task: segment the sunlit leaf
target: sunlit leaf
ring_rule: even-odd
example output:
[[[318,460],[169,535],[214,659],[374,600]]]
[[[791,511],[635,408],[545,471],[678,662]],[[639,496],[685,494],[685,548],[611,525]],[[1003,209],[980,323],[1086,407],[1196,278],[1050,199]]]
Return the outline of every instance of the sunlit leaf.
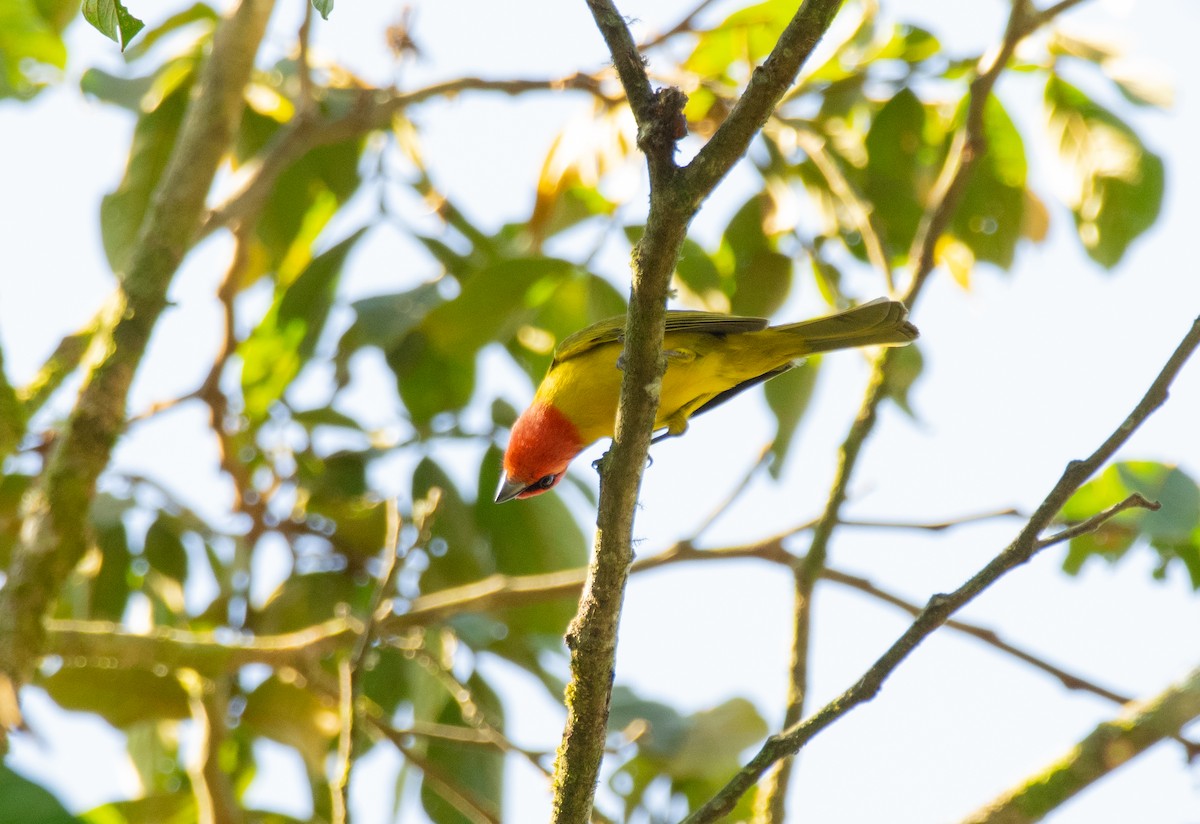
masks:
[[[0,4],[0,99],[10,97],[30,99],[46,86],[49,78],[46,68],[61,72],[66,66],[67,54],[65,44],[59,35],[61,30],[43,16],[34,0],[7,0]]]
[[[685,69],[703,78],[722,78],[729,82],[734,81],[732,69],[733,63],[744,64],[747,69],[761,61],[773,48],[783,30],[796,12],[796,4],[788,0],[768,0],[736,11],[713,29],[700,33],[694,50],[683,63]]]
[[[242,722],[260,734],[297,750],[304,759],[309,769],[315,772],[320,770],[330,745],[340,730],[338,709],[333,699],[325,699],[304,685],[274,675],[267,679],[247,695]]]
[[[548,298],[538,306],[525,324],[518,328],[508,349],[534,380],[539,380],[549,367],[554,347],[567,336],[597,321],[626,312],[626,298],[607,281],[596,275],[580,272],[561,282]]]
[[[1131,244],[1157,221],[1163,200],[1165,171],[1162,158],[1148,149],[1129,125],[1075,87],[1052,75],[1046,83],[1045,94],[1051,133],[1062,159],[1073,172],[1074,184],[1068,203],[1074,214],[1078,234],[1089,256],[1104,267],[1112,268],[1121,261]]]
[[[125,174],[117,188],[103,198],[100,208],[101,233],[109,263],[115,273],[123,272],[130,253],[134,248],[153,193],[174,149],[194,77],[195,60],[173,61],[158,72],[140,103],[144,111],[136,125]],[[148,99],[155,90],[162,95],[157,104],[147,110]]]
[[[173,675],[161,675],[145,670],[131,668],[117,669],[114,662],[97,661],[91,666],[64,666],[49,676],[39,675],[35,680],[61,708],[95,713],[117,728],[124,728],[140,722],[156,720],[176,720],[189,717],[188,694]]]
[[[146,55],[154,45],[165,38],[178,32],[194,23],[203,23],[204,27],[200,27],[201,36],[206,36],[220,18],[215,9],[203,2],[198,2],[170,16],[154,28],[145,32],[136,44],[125,49],[126,60],[131,61]]]
[[[95,28],[118,44],[123,52],[131,39],[144,28],[144,22],[130,14],[120,0],[82,0],[82,11],[84,18]]]
[[[293,283],[279,294],[275,304],[257,328],[238,348],[242,363],[242,382],[246,415],[253,420],[262,420],[272,403],[280,399],[287,387],[312,356],[325,325],[342,268],[351,250],[366,230],[360,229],[315,258]]]
[[[951,225],[951,233],[969,249],[975,260],[992,263],[1004,269],[1011,267],[1017,243],[1021,237],[1024,224],[1025,194],[1027,166],[1022,137],[997,97],[991,95],[985,104],[983,122],[987,150],[976,160]],[[967,100],[960,105],[960,117],[965,115]]]
[[[327,20],[335,5],[335,0],[312,0],[312,5],[314,9],[318,11],[322,18]]]

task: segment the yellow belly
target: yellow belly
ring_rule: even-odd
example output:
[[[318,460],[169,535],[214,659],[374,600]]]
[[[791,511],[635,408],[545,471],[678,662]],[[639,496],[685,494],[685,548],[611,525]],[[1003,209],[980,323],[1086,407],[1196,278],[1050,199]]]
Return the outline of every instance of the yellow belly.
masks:
[[[683,421],[697,408],[722,392],[787,362],[789,358],[762,352],[761,339],[746,347],[741,335],[733,335],[714,346],[711,336],[667,335],[663,348],[668,354],[668,364],[663,379],[655,430]],[[622,347],[615,342],[601,345],[559,364],[548,374],[537,392],[537,400],[552,403],[576,424],[585,444],[613,434],[623,372],[616,366]]]

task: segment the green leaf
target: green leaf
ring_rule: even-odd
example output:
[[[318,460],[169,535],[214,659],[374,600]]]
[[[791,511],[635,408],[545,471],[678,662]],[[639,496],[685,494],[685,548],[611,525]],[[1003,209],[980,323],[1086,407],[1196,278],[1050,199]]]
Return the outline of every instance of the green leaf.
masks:
[[[21,504],[23,497],[32,484],[32,476],[20,474],[0,475],[0,570],[7,569],[10,563],[12,550],[17,542],[22,521]]]
[[[1074,188],[1068,200],[1080,239],[1090,257],[1105,268],[1112,268],[1120,262],[1133,242],[1157,221],[1163,201],[1165,172],[1162,158],[1148,149],[1130,126],[1075,87],[1054,75],[1046,83],[1045,96],[1051,134],[1062,159],[1074,174]]]
[[[731,255],[733,260],[732,277],[731,311],[736,314],[768,317],[776,311],[786,298],[791,284],[793,265],[790,258],[776,250],[776,240],[765,232],[765,224],[776,204],[766,192],[753,195],[734,215],[726,227],[722,239],[722,252]]]
[[[272,676],[264,681],[246,696],[245,708],[241,720],[249,728],[266,737],[297,750],[313,773],[320,772],[331,743],[339,733],[340,723],[338,709],[333,699],[323,697],[293,681],[286,681],[278,676]]]
[[[352,574],[325,571],[305,574],[295,574],[281,583],[260,610],[252,612],[247,622],[250,631],[260,634],[279,634],[297,631],[332,618],[347,608],[360,616],[368,606],[372,589],[368,581],[357,581]]]
[[[495,565],[486,540],[475,523],[475,512],[473,506],[465,500],[451,478],[432,458],[426,457],[419,463],[414,471],[411,485],[413,501],[425,500],[435,487],[441,490],[439,507],[429,527],[429,537],[425,546],[429,564],[421,577],[421,591],[427,593],[479,580],[495,571]]]
[[[212,7],[202,2],[198,2],[170,16],[152,30],[146,31],[137,44],[125,50],[126,61],[131,61],[146,55],[154,45],[167,36],[175,33],[194,23],[200,22],[204,23],[202,36],[208,36],[221,16]]]
[[[958,209],[954,213],[950,232],[972,251],[976,260],[989,262],[1006,269],[1012,265],[1016,247],[1025,225],[1025,193],[1027,166],[1022,137],[997,97],[989,96],[984,109],[983,121],[987,150],[974,164]],[[964,98],[959,111],[960,118],[965,117],[968,100]]]
[[[54,795],[42,787],[0,763],[0,824],[80,824],[80,819],[70,814]]]
[[[916,420],[917,416],[910,404],[909,395],[912,387],[923,372],[924,362],[920,349],[915,344],[893,350],[890,367],[884,379],[884,394],[911,418]]]
[[[151,567],[169,578],[182,584],[186,581],[188,570],[188,556],[181,538],[182,526],[177,518],[161,512],[148,529],[144,539],[143,554]]]
[[[189,717],[188,694],[173,675],[160,675],[141,669],[121,669],[105,666],[64,666],[49,676],[39,675],[35,680],[61,708],[71,710],[96,713],[117,728],[125,728],[141,722],[159,720],[179,720]]]
[[[95,28],[118,44],[123,52],[134,36],[144,28],[144,22],[132,16],[119,0],[83,0],[82,11],[84,18]]]
[[[191,793],[173,792],[153,795],[131,800],[119,801],[97,807],[83,814],[80,818],[88,824],[182,824],[198,820],[194,797]],[[268,824],[265,820],[257,824]]]
[[[327,20],[335,5],[335,0],[312,0],[312,6],[322,17],[322,18]]]
[[[116,189],[102,199],[100,210],[101,233],[107,258],[114,273],[123,273],[130,252],[134,248],[153,193],[174,149],[194,78],[195,58],[188,58],[170,62],[156,73],[150,89],[139,104],[144,110],[136,125],[125,174]],[[93,74],[93,87],[100,76]]]
[[[700,32],[694,50],[684,62],[684,69],[704,78],[722,80],[727,83],[736,82],[731,72],[734,64],[746,64],[746,71],[768,55],[796,11],[795,0],[768,0],[734,12],[715,28],[706,32]]]
[[[274,305],[257,328],[238,348],[242,363],[242,383],[246,415],[253,421],[263,420],[271,404],[281,399],[286,389],[312,356],[325,325],[343,266],[351,250],[366,230],[360,229],[312,260],[291,285],[278,294]]]
[[[90,618],[118,622],[124,614],[131,591],[129,573],[132,556],[128,544],[128,537],[124,524],[119,520],[110,525],[97,524],[95,532],[96,545],[101,553],[101,564],[90,585]]]
[[[798,366],[768,381],[764,387],[766,401],[776,419],[776,433],[771,445],[769,471],[772,477],[777,480],[781,477],[785,461],[798,426],[811,400],[822,360],[819,356],[808,359]]]
[[[1081,522],[1136,493],[1162,505],[1158,511],[1135,508],[1123,511],[1092,532],[1072,539],[1063,567],[1068,574],[1077,574],[1087,560],[1094,556],[1115,563],[1140,540],[1149,544],[1158,553],[1162,569],[1175,561],[1181,562],[1187,570],[1194,588],[1200,589],[1200,488],[1192,478],[1175,466],[1149,461],[1117,462],[1083,486],[1067,501],[1058,517],[1066,524]]]
[[[512,576],[534,574],[581,567],[586,564],[588,552],[586,539],[577,521],[559,494],[548,494],[522,501],[520,506],[495,505],[493,500],[500,476],[501,452],[493,446],[487,451],[481,464],[475,506],[475,522],[488,543],[496,572]],[[574,612],[574,599],[570,597],[563,600],[503,611],[502,618],[516,630],[560,636]]]
[[[433,307],[443,302],[437,282],[423,284],[406,292],[374,296],[356,301],[350,304],[356,318],[343,334],[337,345],[334,361],[338,385],[343,386],[350,381],[349,363],[353,355],[363,347],[374,346],[386,352],[398,347],[410,330],[416,326]]]
[[[554,347],[567,336],[597,321],[625,313],[627,307],[625,297],[603,278],[589,273],[579,272],[561,282],[548,299],[538,306],[525,324],[519,327],[508,347],[509,351],[534,381],[539,380],[549,368]]]
[[[466,282],[456,297],[432,308],[398,345],[387,352],[387,360],[396,375],[399,392],[413,422],[421,428],[437,414],[462,408],[470,399],[474,390],[475,355],[487,343],[509,341],[540,305],[551,297],[562,282],[579,271],[572,262],[554,258],[522,257],[497,261],[481,269]]]
[[[923,214],[923,195],[929,183],[933,158],[925,134],[928,127],[926,108],[919,98],[907,86],[897,93],[876,113],[866,137],[867,162],[861,192],[873,205],[873,216],[883,244],[896,255],[905,253],[911,244]]]
[[[448,783],[499,821],[503,792],[504,756],[494,748],[458,744],[434,738],[429,740],[425,755],[426,759]],[[445,798],[438,786],[426,780],[422,782],[421,799],[425,811],[431,820],[443,824],[468,824],[479,819],[466,816],[450,801]],[[497,696],[479,675],[475,674],[467,681],[466,686],[473,702],[492,726],[503,729],[502,707]],[[457,702],[447,702],[436,722],[461,727],[466,725]]]
[[[767,724],[750,701],[740,698],[733,698],[715,707],[682,718],[673,708],[658,702],[641,700],[630,691],[616,688],[613,695],[613,727],[632,727],[637,733],[638,753],[618,770],[629,779],[630,792],[625,794],[626,806],[639,807],[649,785],[662,777],[669,778],[671,794],[684,795],[693,809],[713,795],[738,768],[740,752],[763,738],[767,732]],[[732,820],[743,820],[749,809],[749,799],[743,799],[739,808],[743,814],[734,816]]]
[[[67,53],[65,45],[60,35],[61,29],[42,15],[33,0],[5,0],[0,6],[0,98],[30,99],[47,85],[45,68],[50,67],[61,72],[66,67]]]

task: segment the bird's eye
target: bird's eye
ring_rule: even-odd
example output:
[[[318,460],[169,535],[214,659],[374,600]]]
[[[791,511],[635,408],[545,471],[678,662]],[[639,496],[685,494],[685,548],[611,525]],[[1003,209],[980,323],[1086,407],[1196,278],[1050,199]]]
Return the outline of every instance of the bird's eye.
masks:
[[[552,474],[541,477],[533,486],[536,488],[544,490],[550,489],[554,484],[558,475]]]

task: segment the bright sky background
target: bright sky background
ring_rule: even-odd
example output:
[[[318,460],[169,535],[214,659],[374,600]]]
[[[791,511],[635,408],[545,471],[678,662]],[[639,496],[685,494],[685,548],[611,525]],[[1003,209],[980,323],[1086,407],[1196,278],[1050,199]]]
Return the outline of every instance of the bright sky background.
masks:
[[[1044,246],[1023,246],[1012,274],[979,270],[968,293],[939,273],[913,314],[922,334],[927,369],[913,395],[916,424],[889,407],[860,464],[847,514],[865,520],[935,521],[1012,506],[1031,512],[1069,460],[1089,454],[1127,414],[1200,310],[1200,277],[1194,251],[1200,122],[1199,6],[1189,0],[1091,0],[1063,26],[1120,38],[1132,56],[1169,75],[1177,95],[1170,112],[1132,115],[1141,136],[1168,161],[1165,214],[1114,274],[1086,263],[1064,209],[1052,205],[1053,229]],[[795,816],[823,822],[956,820],[1059,755],[1114,710],[1105,701],[1076,694],[969,639],[942,630],[910,658],[873,702],[820,736],[802,755],[791,801]],[[111,288],[98,236],[98,199],[120,179],[132,123],[125,113],[82,100],[74,90],[84,68],[120,64],[114,45],[79,23],[71,31],[69,81],[30,104],[0,106],[0,339],[12,381],[27,381],[61,337],[88,320]],[[751,698],[775,728],[781,720],[791,629],[790,577],[773,567],[706,564],[671,568],[635,578],[626,597],[617,680],[689,711],[740,695]],[[1115,569],[1092,562],[1078,580],[1059,572],[1064,549],[1052,549],[1006,579],[959,617],[997,629],[1004,638],[1119,691],[1150,696],[1200,663],[1200,602],[1177,569],[1162,583],[1150,582],[1151,553],[1139,550]],[[437,184],[488,228],[528,215],[536,173],[556,129],[591,110],[584,97],[469,95],[416,112]],[[607,55],[583,2],[443,2],[416,3],[415,34],[427,57],[406,69],[405,86],[461,75],[552,77],[604,65]],[[686,438],[656,446],[636,531],[644,555],[690,534],[741,477],[771,433],[761,399],[749,396],[697,420]],[[857,408],[867,371],[862,357],[831,356],[781,484],[761,481],[706,537],[706,546],[741,543],[808,520],[823,508],[837,449]],[[919,602],[959,585],[1004,546],[1021,524],[1013,519],[960,528],[940,535],[843,529],[833,543],[831,563]],[[43,736],[16,738],[10,763],[45,782],[80,811],[127,793],[133,781],[117,737],[92,718],[62,719],[40,695],[27,693],[31,721]],[[192,391],[209,366],[219,328],[215,290],[228,248],[217,240],[194,255],[175,284],[173,309],[134,388],[133,408]],[[1054,824],[1143,821],[1196,824],[1200,777],[1177,746],[1161,745],[1060,811]],[[830,585],[819,589],[813,663],[815,701],[822,702],[849,686],[909,623],[896,611]],[[209,444],[194,436],[204,416],[186,407],[140,427],[117,452],[121,467],[148,469],[202,512],[218,513],[227,499]],[[383,84],[394,76],[381,29],[398,15],[399,5],[344,2],[315,31],[315,47]],[[1119,456],[1176,462],[1200,478],[1200,362],[1182,374],[1169,401]],[[891,18],[929,25],[955,55],[976,51],[999,36],[1007,3],[905,2],[884,3]],[[437,271],[403,238],[381,231],[356,253],[344,284],[352,297],[405,288]],[[489,661],[487,672],[522,703],[509,702],[509,731],[525,747],[554,748],[562,713],[522,673]],[[1030,140],[1031,178],[1048,201],[1055,185],[1041,128],[1040,89],[1024,77],[1007,77],[999,91]],[[510,761],[506,821],[544,821],[549,805],[541,775]],[[265,806],[305,815],[304,796],[291,790],[298,766],[275,749],[254,788]],[[624,0],[618,6],[647,34],[673,23],[691,2]],[[693,235],[709,245],[739,199],[737,173],[696,222]],[[365,420],[386,427],[398,420],[395,397],[367,389]],[[276,57],[294,38],[300,3],[279,12],[267,50]],[[513,403],[527,402],[532,390],[513,370],[496,367],[497,385]],[[380,750],[355,773],[355,798],[364,799],[375,769],[392,757]],[[779,317],[797,319],[819,306],[803,279],[797,297]],[[407,468],[379,481],[389,494],[407,495]],[[623,251],[601,260],[607,274],[624,277]],[[385,813],[359,804],[358,824],[384,822]],[[478,455],[462,455],[459,478],[474,477]],[[158,4],[133,2],[133,12],[155,19]],[[882,289],[863,279],[863,298]]]

